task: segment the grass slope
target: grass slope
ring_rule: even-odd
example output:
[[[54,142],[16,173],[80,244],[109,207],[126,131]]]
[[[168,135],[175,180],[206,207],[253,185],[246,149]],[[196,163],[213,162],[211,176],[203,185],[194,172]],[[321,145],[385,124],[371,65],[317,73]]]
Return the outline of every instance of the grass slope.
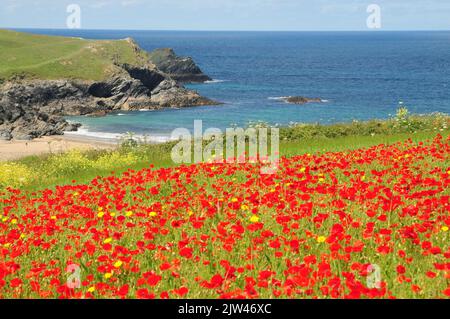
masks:
[[[138,170],[152,166],[159,168],[177,166],[173,162],[170,155],[173,143],[154,145],[143,145],[133,149],[121,148],[115,151],[92,151],[83,153],[75,151],[63,154],[56,154],[44,156],[33,156],[14,162],[0,163],[0,190],[7,186],[19,187],[24,190],[34,191],[46,188],[53,188],[57,186],[71,184],[73,179],[78,183],[87,183],[97,176],[107,176],[113,173],[120,174],[130,169]],[[362,135],[340,137],[332,139],[324,138],[306,139],[302,141],[282,141],[280,145],[281,156],[288,157],[303,154],[314,154],[358,149],[382,144],[389,145],[409,139],[416,143],[434,139],[438,132],[419,132],[414,134],[406,133],[372,136],[360,136]],[[446,139],[450,132],[447,130],[441,133]]]
[[[55,79],[101,80],[118,70],[115,64],[143,65],[148,62],[148,55],[144,51],[138,50],[130,40],[88,40],[77,38],[38,35],[6,30],[0,30],[0,80],[6,80],[18,76],[28,78]]]

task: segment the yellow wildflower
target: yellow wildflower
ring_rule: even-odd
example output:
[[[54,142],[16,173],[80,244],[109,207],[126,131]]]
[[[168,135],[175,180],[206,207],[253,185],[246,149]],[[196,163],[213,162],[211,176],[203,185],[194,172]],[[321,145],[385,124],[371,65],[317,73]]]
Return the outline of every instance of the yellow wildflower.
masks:
[[[119,260],[120,261],[115,262],[114,265],[115,268],[120,268],[122,266],[123,262]]]
[[[90,293],[92,293],[96,290],[95,286],[93,286],[87,289],[89,290],[86,290]]]
[[[449,231],[449,227],[448,226],[444,226],[440,229],[444,232],[445,232]]]
[[[253,223],[258,223],[260,219],[257,215],[253,215],[250,219],[250,222]]]
[[[113,239],[112,238],[109,238],[105,239],[103,243],[106,244],[107,244],[111,243]]]
[[[104,278],[107,279],[111,278],[113,275],[112,273],[105,273]]]
[[[149,213],[149,216],[152,217],[156,217],[157,216],[157,212],[152,211],[152,212]]]
[[[320,236],[317,238],[317,242],[319,243],[323,243],[328,239],[324,236]]]
[[[133,214],[133,212],[131,211],[127,211],[125,215],[127,217],[131,217]]]

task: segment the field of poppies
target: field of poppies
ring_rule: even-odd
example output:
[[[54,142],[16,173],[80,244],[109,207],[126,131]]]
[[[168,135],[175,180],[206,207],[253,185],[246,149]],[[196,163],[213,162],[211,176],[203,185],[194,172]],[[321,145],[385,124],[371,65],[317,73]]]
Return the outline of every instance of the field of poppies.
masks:
[[[9,188],[0,195],[0,298],[315,298],[450,298],[450,139],[439,135],[433,140],[417,143],[410,141],[349,151],[299,155],[281,160],[279,171],[273,175],[260,175],[260,166],[253,164],[203,164],[170,168],[130,170],[124,174],[95,179],[86,185],[73,184],[32,193]]]

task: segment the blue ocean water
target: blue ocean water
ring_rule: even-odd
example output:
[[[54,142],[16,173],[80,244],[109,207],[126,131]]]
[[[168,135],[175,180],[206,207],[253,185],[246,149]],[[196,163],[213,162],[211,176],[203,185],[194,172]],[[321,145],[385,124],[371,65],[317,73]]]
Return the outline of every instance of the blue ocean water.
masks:
[[[213,83],[188,85],[203,95],[225,103],[224,105],[144,112],[121,112],[102,118],[77,117],[72,119],[84,125],[81,133],[99,134],[131,132],[153,136],[168,136],[173,129],[180,127],[192,128],[194,120],[203,120],[204,128],[211,127],[226,128],[233,124],[244,126],[253,121],[263,121],[273,124],[285,125],[294,122],[312,122],[329,123],[376,118],[386,118],[395,113],[401,100],[413,112],[419,113],[440,112],[450,113],[450,31],[436,32],[211,32],[131,31],[55,30],[28,30],[32,32],[97,39],[117,39],[132,37],[146,50],[170,46],[180,55],[192,56],[206,74],[217,80]],[[289,105],[273,98],[291,95],[318,97],[329,102],[319,104]]]

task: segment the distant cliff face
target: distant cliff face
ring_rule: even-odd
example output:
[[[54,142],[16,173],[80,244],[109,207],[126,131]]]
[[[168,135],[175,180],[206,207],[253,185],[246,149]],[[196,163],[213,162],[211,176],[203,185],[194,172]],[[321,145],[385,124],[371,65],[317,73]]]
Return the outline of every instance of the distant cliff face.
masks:
[[[148,53],[144,51],[131,38],[117,42],[123,56],[111,53],[110,65],[101,69],[105,75],[96,80],[89,80],[89,76],[79,70],[70,70],[66,78],[64,71],[51,78],[44,78],[38,73],[30,76],[24,75],[7,79],[0,87],[0,139],[6,140],[15,139],[27,140],[47,135],[59,135],[68,130],[76,130],[79,126],[70,124],[62,117],[69,115],[90,115],[101,116],[115,110],[128,110],[191,107],[189,106],[213,105],[218,103],[183,87],[179,81],[198,82],[202,79],[208,79],[190,58],[178,58],[172,50],[163,50],[165,54],[158,54],[154,62]],[[76,63],[82,64],[108,52],[113,52],[113,43],[89,42],[85,43],[81,40],[76,40],[83,55],[69,62],[66,55],[59,63],[69,67]],[[58,37],[56,48],[63,43]],[[45,62],[35,61],[40,68]],[[39,71],[45,74],[52,68]],[[47,37],[49,42],[56,41],[51,37]],[[11,34],[3,32],[0,36],[7,36]],[[160,70],[156,64],[161,65],[165,70]],[[174,71],[174,78],[169,74]],[[53,58],[50,63],[55,63]]]
[[[178,57],[172,49],[168,48],[154,50],[149,53],[150,61],[155,64],[157,68],[172,78],[180,82],[187,83],[201,83],[212,80],[209,76],[205,75],[201,69],[199,68],[191,57]]]

